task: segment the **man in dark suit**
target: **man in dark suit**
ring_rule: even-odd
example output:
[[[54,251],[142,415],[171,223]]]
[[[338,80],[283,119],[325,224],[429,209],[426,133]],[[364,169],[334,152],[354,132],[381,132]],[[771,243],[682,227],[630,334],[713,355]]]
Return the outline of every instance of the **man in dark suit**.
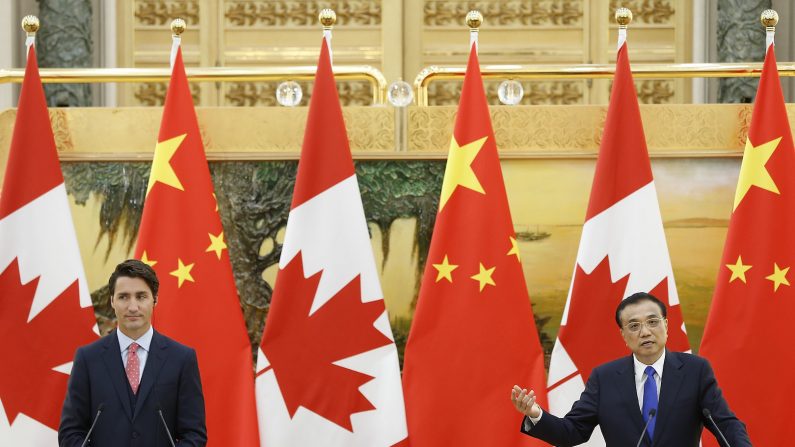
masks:
[[[623,338],[634,354],[602,365],[593,370],[579,399],[565,417],[559,418],[542,410],[535,401],[535,392],[513,386],[511,397],[514,407],[525,416],[520,431],[557,446],[571,446],[587,442],[598,424],[608,447],[634,447],[643,436],[642,446],[698,447],[704,425],[721,441],[721,437],[715,429],[716,423],[732,447],[752,446],[744,426],[728,407],[709,364],[705,359],[690,354],[670,352],[665,349],[668,328],[667,311],[664,303],[648,293],[637,293],[622,301],[616,311],[616,320]],[[705,410],[709,412],[715,424],[707,418]]]
[[[151,324],[152,313],[157,301],[159,283],[154,271],[149,265],[137,260],[127,260],[117,266],[109,281],[111,303],[118,321],[118,329],[99,340],[77,350],[63,407],[58,436],[60,447],[80,447],[86,439],[92,423],[96,419],[96,423],[89,437],[91,445],[121,447],[166,447],[171,445],[170,436],[176,445],[183,447],[205,446],[207,440],[204,401],[195,351],[154,331]]]

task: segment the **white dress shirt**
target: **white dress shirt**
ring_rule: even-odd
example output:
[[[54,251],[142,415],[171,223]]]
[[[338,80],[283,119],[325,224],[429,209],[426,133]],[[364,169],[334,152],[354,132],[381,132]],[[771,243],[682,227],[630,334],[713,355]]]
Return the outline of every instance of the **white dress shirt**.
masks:
[[[139,357],[140,373],[140,377],[143,377],[144,370],[153,335],[153,328],[150,324],[150,327],[145,334],[136,340],[134,340],[124,334],[121,330],[117,329],[117,334],[119,342],[122,360],[125,370],[127,366],[127,358],[130,345],[134,342],[140,345],[135,354]]]
[[[634,377],[639,408],[642,413],[642,406],[644,391],[644,385],[647,378],[645,371],[646,367],[649,366],[639,361],[633,353],[634,373]],[[655,370],[654,378],[656,385],[658,397],[659,398],[661,387],[661,376],[663,372],[663,368],[665,357],[665,350],[663,350],[661,357],[651,365]],[[544,413],[542,409],[540,415],[536,418],[526,417],[533,425],[537,424],[540,420]],[[525,420],[524,427],[526,431],[529,431],[532,427],[528,425],[527,420]]]

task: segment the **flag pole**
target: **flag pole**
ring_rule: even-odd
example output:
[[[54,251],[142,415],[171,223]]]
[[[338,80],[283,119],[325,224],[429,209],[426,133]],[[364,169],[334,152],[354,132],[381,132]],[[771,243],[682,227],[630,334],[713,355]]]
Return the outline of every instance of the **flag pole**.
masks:
[[[323,28],[323,36],[328,48],[330,61],[333,66],[333,57],[331,44],[332,34],[332,29],[336,21],[336,14],[334,10],[326,8],[328,9],[322,9],[320,13],[318,18]]]
[[[472,10],[467,13],[466,18],[466,23],[469,28],[470,32],[470,50],[473,44],[477,52],[479,48],[478,40],[479,34],[479,28],[483,21],[483,17],[481,13],[477,10]]]
[[[38,18],[33,15],[26,15],[22,20],[21,26],[26,33],[26,39],[25,43],[26,47],[26,56],[29,51],[31,46],[35,45],[35,36],[40,27],[40,23]]]
[[[616,9],[615,15],[615,19],[618,24],[618,38],[617,49],[618,51],[627,40],[627,29],[633,18],[633,15],[630,9],[623,7]]]
[[[181,42],[181,34],[185,31],[186,27],[186,23],[184,19],[180,18],[177,18],[172,21],[170,26],[172,31],[172,46],[170,56],[170,68],[173,69],[178,49],[180,48]]]
[[[762,23],[766,28],[766,51],[772,45],[774,45],[775,28],[778,22],[779,17],[776,11],[772,9],[767,9],[762,12],[760,19]]]

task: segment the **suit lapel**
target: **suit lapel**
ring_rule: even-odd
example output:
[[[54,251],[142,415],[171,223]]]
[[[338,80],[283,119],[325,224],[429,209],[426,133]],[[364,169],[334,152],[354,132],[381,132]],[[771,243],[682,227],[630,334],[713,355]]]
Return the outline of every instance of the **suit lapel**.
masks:
[[[666,423],[669,419],[670,414],[675,410],[675,402],[683,382],[684,376],[682,370],[683,363],[676,354],[666,351],[666,357],[664,362],[658,407],[658,419],[655,426],[655,441],[665,429]]]
[[[132,419],[135,420],[144,405],[145,401],[155,382],[166,358],[165,351],[167,344],[160,334],[155,331],[153,335],[143,374],[138,392],[136,407]]]
[[[640,434],[645,424],[640,410],[635,383],[633,358],[630,354],[625,360],[617,371],[617,384],[620,391],[622,401],[627,409],[629,414],[629,418],[635,426],[635,432]]]
[[[103,360],[108,371],[108,375],[120,401],[121,405],[129,419],[132,420],[132,411],[130,399],[127,390],[128,384],[121,356],[118,337],[115,330],[105,337],[104,344],[104,350],[102,354]]]

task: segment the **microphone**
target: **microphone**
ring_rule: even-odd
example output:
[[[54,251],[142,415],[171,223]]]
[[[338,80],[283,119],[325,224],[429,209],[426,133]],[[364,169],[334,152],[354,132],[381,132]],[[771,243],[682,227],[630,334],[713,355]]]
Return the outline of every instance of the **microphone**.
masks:
[[[81,443],[81,447],[85,447],[87,444],[89,440],[91,434],[96,425],[100,415],[102,413],[104,406],[104,402],[103,402],[99,404],[97,408],[97,412],[88,432],[82,444]]]
[[[655,416],[657,411],[656,408],[653,408],[649,410],[649,417],[644,427],[640,437],[636,445],[636,447],[640,447],[648,428],[650,423]]]
[[[169,442],[172,447],[175,447],[175,444],[165,421],[162,410],[161,406],[158,402],[157,408],[157,412],[164,428],[167,434]]]
[[[705,418],[707,418],[713,425],[716,429],[721,439],[725,445],[726,447],[730,447],[729,443],[716,423],[712,417],[710,410],[706,408],[705,407],[702,411],[702,412]]]

